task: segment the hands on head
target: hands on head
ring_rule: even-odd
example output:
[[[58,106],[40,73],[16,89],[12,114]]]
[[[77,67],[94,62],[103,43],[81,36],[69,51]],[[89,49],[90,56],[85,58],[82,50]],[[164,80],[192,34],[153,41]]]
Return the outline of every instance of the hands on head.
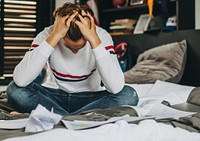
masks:
[[[53,30],[51,34],[53,36],[57,36],[50,39],[54,39],[53,38],[57,41],[52,41],[55,42],[55,43],[51,44],[54,45],[53,47],[57,44],[54,44],[57,42],[62,39],[67,38],[75,42],[81,39],[83,39],[89,42],[90,43],[92,48],[94,48],[98,46],[101,42],[96,32],[96,26],[93,18],[91,14],[90,13],[92,12],[91,9],[89,11],[88,8],[82,7],[79,5],[74,4],[70,4],[66,3],[61,7],[57,9],[54,13],[55,19]]]
[[[60,38],[61,39],[65,37],[70,27],[70,25],[72,21],[73,19],[74,21],[74,17],[79,13],[77,12],[73,12],[75,13],[70,16],[68,15],[62,17],[58,15],[55,17],[54,26],[53,30],[52,32],[56,34],[58,34],[58,35]]]

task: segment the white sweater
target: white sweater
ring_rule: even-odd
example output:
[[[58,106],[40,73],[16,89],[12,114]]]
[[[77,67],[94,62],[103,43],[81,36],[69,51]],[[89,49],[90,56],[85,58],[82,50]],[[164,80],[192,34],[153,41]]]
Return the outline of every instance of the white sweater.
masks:
[[[91,49],[89,42],[75,54],[69,49],[60,41],[55,48],[52,48],[45,40],[51,32],[53,28],[52,26],[46,28],[41,32],[37,35],[32,44],[31,50],[27,52],[21,62],[15,67],[13,80],[19,86],[24,87],[31,83],[40,73],[43,68],[47,63],[47,77],[46,81],[42,84],[43,86],[57,89],[61,89],[67,92],[74,93],[72,92],[94,91],[98,91],[106,89],[113,93],[117,93],[123,88],[124,84],[124,76],[122,71],[119,65],[116,55],[114,54],[113,43],[111,36],[103,29],[97,26],[97,33],[100,38],[102,43],[95,49]],[[103,82],[104,86],[101,86],[101,81]]]

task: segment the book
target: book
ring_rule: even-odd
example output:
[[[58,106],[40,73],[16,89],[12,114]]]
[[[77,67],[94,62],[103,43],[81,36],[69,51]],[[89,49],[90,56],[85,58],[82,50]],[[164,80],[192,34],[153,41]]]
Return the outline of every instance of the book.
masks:
[[[109,33],[111,36],[122,35],[131,35],[132,33],[119,32],[111,32]]]
[[[117,19],[113,22],[110,22],[110,28],[109,26],[110,34],[113,35],[119,35],[128,34],[132,34],[131,31],[132,33],[135,27],[136,21],[137,20],[131,19]]]
[[[112,35],[129,35],[133,33],[133,29],[126,29],[122,30],[112,30],[109,32],[111,36]]]
[[[129,21],[125,22],[121,21],[123,22],[119,21],[114,21],[109,23],[111,24],[109,25],[136,25],[137,21]]]
[[[114,25],[109,27],[110,30],[121,29],[133,29],[134,27],[133,26],[119,25]]]
[[[126,18],[127,19],[115,19],[115,22],[118,23],[128,23],[126,22],[136,23],[138,21],[134,19],[130,19]]]

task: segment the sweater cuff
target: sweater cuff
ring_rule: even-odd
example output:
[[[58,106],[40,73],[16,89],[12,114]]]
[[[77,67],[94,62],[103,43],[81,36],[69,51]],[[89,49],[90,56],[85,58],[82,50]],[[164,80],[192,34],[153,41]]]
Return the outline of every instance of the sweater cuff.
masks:
[[[51,54],[53,52],[54,48],[49,45],[46,41],[43,41],[38,48],[38,49],[44,56],[48,58]]]

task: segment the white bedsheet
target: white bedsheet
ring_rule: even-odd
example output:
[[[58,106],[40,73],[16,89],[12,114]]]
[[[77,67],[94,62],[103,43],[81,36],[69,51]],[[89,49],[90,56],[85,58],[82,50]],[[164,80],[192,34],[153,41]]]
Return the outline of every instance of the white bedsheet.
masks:
[[[171,126],[160,123],[157,123],[153,120],[143,120],[145,121],[141,121],[138,125],[136,124],[128,124],[127,122],[123,121],[119,121],[114,124],[109,124],[105,125],[95,128],[86,130],[82,130],[76,131],[64,129],[56,129],[29,136],[12,138],[4,140],[2,141],[200,141],[200,134],[194,133],[189,132],[180,128],[174,128]]]

